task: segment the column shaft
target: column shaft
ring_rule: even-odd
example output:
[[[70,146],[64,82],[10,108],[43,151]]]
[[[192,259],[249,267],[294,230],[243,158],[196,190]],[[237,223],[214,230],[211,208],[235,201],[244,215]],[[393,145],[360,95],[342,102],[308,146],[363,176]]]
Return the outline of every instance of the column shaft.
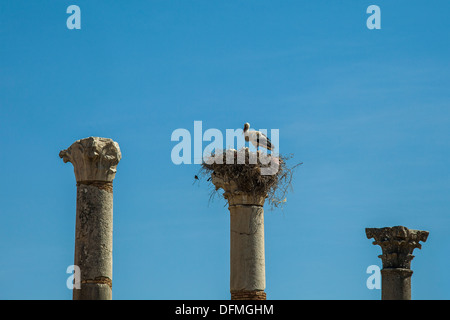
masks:
[[[230,213],[230,290],[233,297],[241,299],[247,297],[251,299],[262,296],[261,292],[265,290],[265,261],[264,238],[264,212],[263,207],[254,205],[233,205],[229,207]]]
[[[382,300],[411,300],[411,278],[413,271],[409,269],[397,268],[386,268],[381,270],[382,280]]]
[[[75,243],[75,265],[79,266],[81,271],[81,289],[73,291],[73,300],[108,300],[112,299],[112,251],[113,229],[113,202],[112,183],[105,182],[101,183],[91,184],[87,182],[77,184],[76,228]]]

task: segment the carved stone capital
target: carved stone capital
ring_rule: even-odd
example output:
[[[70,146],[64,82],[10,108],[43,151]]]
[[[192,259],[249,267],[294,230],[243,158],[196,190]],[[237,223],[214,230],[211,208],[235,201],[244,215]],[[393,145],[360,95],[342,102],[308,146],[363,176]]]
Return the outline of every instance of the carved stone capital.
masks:
[[[237,183],[228,177],[214,172],[211,175],[211,181],[214,185],[216,190],[217,190],[221,187],[226,193],[230,193],[231,194],[239,191],[239,189]]]
[[[99,181],[112,182],[116,173],[116,168],[122,156],[118,143],[109,138],[92,137],[81,139],[75,142],[66,150],[61,151],[59,155],[65,163],[69,162],[73,163],[76,180],[77,182],[90,181]]]
[[[421,249],[420,241],[426,242],[429,233],[428,231],[414,230],[401,226],[394,226],[396,227],[374,228],[366,228],[367,239],[374,238],[373,245],[380,245],[383,254],[377,257],[382,258],[383,268],[399,268],[410,269],[411,261],[414,257],[413,250],[417,248]]]
[[[223,195],[228,202],[229,206],[240,205],[250,205],[263,206],[266,198],[268,194],[252,194],[248,192],[241,191],[238,186],[237,182],[232,180],[225,176],[214,173],[211,176],[211,181],[214,185],[217,191],[220,187],[225,191]]]

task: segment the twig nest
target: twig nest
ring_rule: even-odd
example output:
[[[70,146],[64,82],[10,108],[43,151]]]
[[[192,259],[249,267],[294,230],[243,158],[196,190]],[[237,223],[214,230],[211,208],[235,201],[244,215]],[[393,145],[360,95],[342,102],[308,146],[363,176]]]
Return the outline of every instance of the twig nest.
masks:
[[[252,152],[247,148],[243,148],[239,150],[229,149],[218,152],[205,159],[202,165],[203,174],[210,177],[216,191],[222,189],[225,191],[223,195],[228,201],[236,201],[243,202],[250,204],[263,204],[265,198],[269,198],[270,205],[277,207],[285,203],[285,196],[287,189],[291,184],[293,170],[297,165],[289,169],[286,164],[288,157],[278,156],[259,151],[257,152]]]

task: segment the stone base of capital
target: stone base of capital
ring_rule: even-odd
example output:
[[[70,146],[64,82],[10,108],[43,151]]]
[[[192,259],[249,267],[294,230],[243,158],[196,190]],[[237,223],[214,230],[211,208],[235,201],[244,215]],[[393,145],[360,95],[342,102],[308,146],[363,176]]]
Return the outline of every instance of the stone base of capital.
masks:
[[[411,278],[413,271],[409,269],[403,268],[385,268],[381,270],[382,280],[382,300],[411,300]]]
[[[93,180],[95,181],[78,181],[77,183],[77,187],[79,187],[83,185],[87,186],[91,186],[110,192],[108,193],[113,193],[113,182],[105,181],[97,181]]]
[[[232,291],[231,294],[231,300],[266,300],[266,294],[264,291],[260,290],[257,290],[253,291]]]
[[[265,201],[266,195],[254,195],[240,192],[232,193],[226,192],[225,191],[224,196],[228,201],[229,206],[243,205],[244,206],[263,206]]]

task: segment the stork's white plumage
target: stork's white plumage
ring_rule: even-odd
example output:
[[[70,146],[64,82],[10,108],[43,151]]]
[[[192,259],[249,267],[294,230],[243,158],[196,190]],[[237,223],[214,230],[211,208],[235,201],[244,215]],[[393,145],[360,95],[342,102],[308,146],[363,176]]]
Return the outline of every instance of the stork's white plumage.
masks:
[[[259,151],[259,147],[262,147],[272,151],[273,147],[273,146],[271,142],[268,137],[261,132],[260,131],[248,130],[250,129],[250,125],[249,123],[245,123],[243,132],[246,141],[250,141]]]

